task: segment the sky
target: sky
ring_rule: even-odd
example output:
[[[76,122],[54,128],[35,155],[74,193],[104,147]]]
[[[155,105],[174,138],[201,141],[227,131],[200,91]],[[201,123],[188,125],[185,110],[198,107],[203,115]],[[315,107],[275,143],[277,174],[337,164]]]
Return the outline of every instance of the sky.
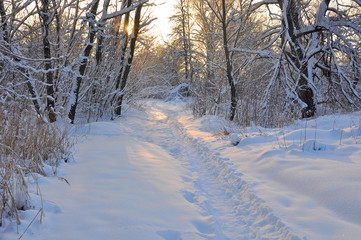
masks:
[[[170,18],[173,14],[173,6],[176,1],[177,0],[155,0],[155,3],[160,5],[154,7],[153,9],[154,13],[154,16],[158,18],[154,23],[155,27],[154,26],[154,31],[161,36],[165,40],[167,40],[167,35],[170,34],[171,30],[171,26],[169,22],[169,16]]]

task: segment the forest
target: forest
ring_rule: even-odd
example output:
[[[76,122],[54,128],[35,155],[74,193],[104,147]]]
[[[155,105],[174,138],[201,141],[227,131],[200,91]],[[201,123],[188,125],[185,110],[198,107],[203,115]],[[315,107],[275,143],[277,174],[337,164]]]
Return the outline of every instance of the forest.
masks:
[[[361,0],[176,0],[174,13],[170,19],[172,32],[168,39],[162,40],[153,32],[155,17],[152,11],[161,1],[150,0],[0,0],[0,218],[0,227],[6,215],[11,215],[19,221],[18,210],[27,208],[27,187],[25,176],[30,173],[44,174],[43,163],[51,164],[55,175],[58,163],[70,158],[73,143],[69,136],[69,123],[73,124],[118,119],[131,104],[143,99],[170,99],[175,90],[183,97],[191,99],[188,103],[195,117],[210,115],[219,116],[240,126],[283,127],[297,119],[306,119],[333,113],[359,111],[361,106]]]

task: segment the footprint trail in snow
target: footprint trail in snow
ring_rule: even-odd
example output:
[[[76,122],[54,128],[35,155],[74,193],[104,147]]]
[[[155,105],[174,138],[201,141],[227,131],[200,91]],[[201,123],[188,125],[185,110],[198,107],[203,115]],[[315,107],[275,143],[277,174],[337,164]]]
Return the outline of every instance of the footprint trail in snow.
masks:
[[[61,168],[59,174],[69,182],[71,186],[55,178],[43,178],[39,180],[45,205],[45,214],[41,225],[36,220],[21,239],[62,239],[72,240],[85,239],[89,240],[112,239],[142,240],[147,239],[171,240],[232,239],[236,240],[249,239],[299,239],[279,218],[275,216],[262,200],[249,190],[247,183],[243,181],[240,175],[231,171],[226,162],[219,156],[215,154],[185,132],[179,117],[181,107],[156,101],[147,103],[143,111],[130,112],[117,121],[92,123],[85,140],[76,145],[75,163]],[[16,239],[14,225],[10,225],[1,235],[0,239]],[[24,214],[19,232],[23,231],[31,219]]]

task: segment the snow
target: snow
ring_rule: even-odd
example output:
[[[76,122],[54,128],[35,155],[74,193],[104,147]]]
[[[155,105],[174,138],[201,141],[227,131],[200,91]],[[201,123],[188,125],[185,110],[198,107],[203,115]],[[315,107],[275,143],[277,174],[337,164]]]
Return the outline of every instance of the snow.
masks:
[[[332,115],[310,120],[297,121],[291,126],[280,129],[266,129],[258,127],[240,128],[214,116],[195,119],[184,103],[147,100],[128,110],[123,117],[115,121],[91,123],[78,129],[78,135],[85,135],[76,146],[73,162],[62,165],[58,170],[58,177],[32,176],[29,185],[31,199],[34,209],[19,211],[21,222],[17,235],[16,221],[7,222],[0,229],[0,240],[17,239],[29,227],[21,239],[176,239],[357,239],[361,234],[361,112],[344,115]],[[43,206],[44,212],[39,211]],[[42,199],[37,184],[40,188]]]
[[[249,128],[240,130],[242,139],[238,146],[234,148],[230,143],[234,140],[227,137],[220,139],[213,134],[219,127],[211,128],[220,125],[219,120],[207,117],[194,121],[191,116],[185,116],[183,120],[187,133],[194,138],[201,134],[209,133],[197,142],[200,144],[206,144],[211,151],[215,151],[226,160],[234,171],[239,172],[252,189],[273,211],[279,217],[300,236],[304,236],[310,239],[359,239],[361,231],[361,144],[361,131],[360,126],[361,112],[353,114],[321,117],[313,120],[296,122],[295,125],[282,129],[275,129]]]

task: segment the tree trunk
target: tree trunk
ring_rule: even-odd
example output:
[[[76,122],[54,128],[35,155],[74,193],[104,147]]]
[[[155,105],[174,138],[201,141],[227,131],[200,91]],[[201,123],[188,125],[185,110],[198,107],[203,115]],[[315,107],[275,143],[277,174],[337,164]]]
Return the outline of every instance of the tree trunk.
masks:
[[[39,14],[42,20],[42,24],[43,46],[43,50],[44,58],[47,59],[51,59],[51,48],[49,38],[49,26],[52,19],[49,18],[50,15],[49,10],[49,0],[42,0],[42,8],[40,13],[39,11]],[[50,122],[54,122],[56,121],[56,117],[54,109],[55,105],[54,96],[54,88],[53,81],[54,77],[53,72],[51,69],[52,67],[51,60],[46,60],[45,63],[46,76],[47,90],[47,108],[49,119]]]
[[[81,84],[81,83],[83,79],[88,62],[88,59],[90,55],[93,45],[96,33],[95,17],[97,12],[98,5],[100,0],[94,0],[90,11],[88,14],[87,19],[89,23],[89,31],[88,36],[85,42],[85,46],[80,56],[81,60],[81,62],[79,68],[79,74],[74,80],[72,89],[71,94],[71,98],[69,102],[69,106],[68,115],[69,118],[71,123],[75,123],[74,122],[78,100],[79,92]]]
[[[104,22],[100,22],[98,25],[99,30],[100,28],[97,38],[96,57],[96,66],[97,70],[98,70],[100,63],[101,65],[102,57],[102,50],[103,46],[104,34],[105,20]],[[110,0],[105,0],[103,6],[103,14],[101,15],[105,16],[106,15]]]
[[[128,43],[128,35],[127,28],[129,24],[130,12],[128,12],[125,16],[124,25],[124,29],[123,29],[125,33],[122,40],[120,52],[120,69],[117,76],[116,81],[116,85],[115,89],[118,90],[119,88],[125,63],[124,60],[125,60],[125,56]],[[132,0],[128,0],[127,3],[127,7],[130,7],[132,2]],[[116,114],[120,116],[120,112],[119,115],[116,110]]]
[[[4,0],[0,0],[0,11],[2,31],[2,36],[4,41],[8,43],[9,43],[9,35],[7,25],[7,20],[6,11],[4,5]]]
[[[314,116],[316,109],[313,90],[310,86],[310,78],[313,78],[313,76],[309,76],[310,72],[308,70],[308,62],[305,58],[307,57],[303,49],[300,39],[296,37],[295,32],[296,28],[298,30],[300,29],[299,16],[298,9],[294,0],[284,0],[288,2],[282,5],[285,18],[286,24],[287,33],[292,42],[289,43],[294,59],[295,59],[294,64],[298,68],[299,72],[299,78],[297,87],[296,91],[300,100],[308,105],[301,110],[302,118],[308,118]]]
[[[120,96],[117,99],[117,103],[115,111],[115,112],[119,117],[121,114],[122,106],[124,94],[124,92],[127,82],[128,76],[130,71],[133,58],[135,49],[135,46],[139,30],[140,21],[142,5],[140,5],[136,10],[134,21],[133,33],[132,34],[130,40],[130,45],[127,59],[125,63],[124,69],[121,74]]]
[[[64,13],[60,11],[60,14],[58,10],[57,2],[56,0],[52,0],[52,2],[54,7],[56,26],[56,39],[55,56],[58,60],[57,59],[57,63],[59,63],[59,59],[61,54],[61,45],[62,41],[61,32],[62,20],[61,15]],[[54,73],[53,86],[54,84],[54,92],[57,93],[58,91],[59,76],[60,70],[61,69],[57,68]],[[56,95],[54,101],[57,102]]]
[[[233,74],[232,62],[230,56],[229,48],[228,46],[227,25],[227,14],[225,0],[222,0],[222,24],[223,42],[226,61],[226,72],[228,81],[231,91],[231,104],[229,116],[229,120],[232,121],[234,120],[237,105],[236,92],[235,84]]]
[[[180,1],[181,7],[181,16],[182,32],[183,36],[182,37],[183,48],[184,56],[184,61],[185,75],[185,79],[188,84],[189,82],[189,71],[190,73],[189,66],[189,51],[190,51],[188,43],[188,36],[186,28],[187,16],[185,15],[187,15],[185,7],[186,7],[185,4],[184,0],[182,0]]]
[[[301,71],[299,83],[297,87],[297,93],[301,101],[308,105],[301,110],[302,118],[306,118],[313,117],[316,111],[316,106],[314,100],[314,93],[311,87],[309,87],[309,81],[308,77],[312,77],[313,76],[308,76],[308,71],[307,66],[301,66]]]

